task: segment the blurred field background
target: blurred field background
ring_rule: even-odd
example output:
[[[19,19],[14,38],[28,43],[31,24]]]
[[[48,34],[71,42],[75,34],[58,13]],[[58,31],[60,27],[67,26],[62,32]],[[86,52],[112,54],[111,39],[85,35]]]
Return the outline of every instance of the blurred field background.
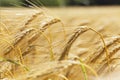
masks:
[[[72,64],[74,63],[78,63],[78,60],[74,59],[77,55],[81,60],[80,62],[86,64],[92,68],[98,75],[101,80],[118,80],[120,79],[119,75],[120,67],[120,28],[120,0],[0,0],[0,57],[0,80],[97,80],[96,77],[91,70],[86,68],[83,71],[84,66],[82,64],[82,68],[77,65]],[[110,64],[110,68],[108,67],[107,63],[105,47],[99,36],[91,31],[88,31],[82,35],[73,42],[75,44],[69,44],[72,36],[77,37],[72,34],[78,33],[86,28],[86,26],[92,28],[98,32],[102,34],[108,49],[110,58],[111,60]],[[69,54],[65,60],[63,59],[62,61],[58,60],[61,55],[67,53],[66,46]],[[51,58],[52,50],[54,55],[55,60],[51,60],[52,56]],[[23,70],[27,66],[31,70],[29,71]],[[109,76],[109,70],[110,70],[111,74]],[[39,32],[41,31],[43,30],[43,33]],[[64,78],[67,77],[68,79]]]
[[[30,1],[37,5],[38,6],[44,6],[42,5],[47,6],[88,6],[103,5],[120,5],[120,0],[28,0]],[[26,6],[30,4],[25,0],[0,0],[0,6]]]

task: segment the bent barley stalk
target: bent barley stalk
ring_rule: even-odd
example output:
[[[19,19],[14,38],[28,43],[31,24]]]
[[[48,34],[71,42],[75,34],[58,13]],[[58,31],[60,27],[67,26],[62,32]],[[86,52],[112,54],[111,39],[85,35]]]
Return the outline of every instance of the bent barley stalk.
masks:
[[[103,45],[105,49],[107,62],[109,73],[111,72],[110,67],[110,57],[108,56],[109,54],[109,52],[105,42],[102,34],[91,28],[89,29],[99,35],[103,43]]]
[[[64,60],[68,55],[70,49],[72,45],[80,35],[88,30],[89,30],[89,28],[85,26],[83,26],[81,27],[76,29],[75,31],[66,44],[65,48],[64,49],[61,54],[60,59],[59,57],[59,61],[62,60]]]

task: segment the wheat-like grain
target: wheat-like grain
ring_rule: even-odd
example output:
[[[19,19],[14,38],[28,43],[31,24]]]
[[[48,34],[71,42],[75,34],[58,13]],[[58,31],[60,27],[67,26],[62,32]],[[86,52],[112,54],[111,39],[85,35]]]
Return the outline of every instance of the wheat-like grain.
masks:
[[[39,66],[41,66],[41,68],[38,67],[38,66],[34,66],[31,71],[27,74],[27,76],[23,76],[19,78],[17,80],[21,80],[22,79],[22,80],[37,79],[37,78],[42,79],[43,78],[45,79],[45,77],[46,77],[51,74],[58,73],[61,72],[62,70],[66,69],[72,65],[72,63],[69,62],[69,61],[61,61],[60,63],[59,61],[45,62],[45,63],[39,64]],[[48,64],[49,66],[47,66]],[[46,66],[46,68],[44,68]],[[46,76],[44,77],[44,76]]]
[[[96,71],[100,74],[104,72],[107,67],[107,62],[106,58],[103,58],[100,62],[99,64],[101,65],[98,67],[98,71]],[[120,45],[115,45],[117,46],[112,47],[112,49],[109,53],[111,54],[107,55],[111,58],[112,58],[112,56],[116,54],[118,51],[119,53],[120,47]],[[114,59],[111,59],[110,62],[111,64]],[[118,58],[117,56],[116,58]]]
[[[98,46],[98,48],[94,53],[89,56],[88,61],[88,62],[92,63],[90,62],[96,62],[96,61],[104,52],[105,48],[101,46]],[[107,38],[106,40],[105,43],[106,41],[106,46],[109,47],[113,44],[119,40],[120,40],[120,36],[115,36],[111,37],[111,38],[108,42]]]
[[[106,71],[109,71],[108,70],[107,64],[109,64],[105,61],[99,64],[102,64],[98,67],[97,72],[98,74],[102,74]],[[118,59],[120,58],[117,58],[113,59],[115,58],[112,59],[108,62],[113,63],[111,62]],[[107,73],[109,72],[105,72]],[[119,48],[120,50],[120,47]],[[116,50],[117,50],[117,49],[116,48]],[[116,63],[115,62],[115,64],[116,64]],[[113,64],[112,63],[112,65],[113,65]]]
[[[30,38],[32,39],[28,40],[29,45],[30,44],[32,44],[32,42],[36,40],[40,35],[43,35],[43,32],[48,28],[50,27],[48,26],[56,23],[60,21],[61,20],[54,18],[56,19],[50,19],[50,21],[44,22],[46,23],[39,25],[42,26],[42,27],[37,30],[38,29],[34,29],[39,33],[37,33]],[[29,52],[31,52],[29,51],[31,50],[29,46],[27,49],[23,54],[24,56]]]
[[[15,46],[28,34],[26,33],[31,33],[29,32],[33,31],[32,27],[31,29],[29,29],[22,31],[22,32],[15,35],[15,40],[13,44],[11,45]],[[8,47],[7,50],[4,51],[4,55],[6,55],[10,53],[12,49],[11,47]]]
[[[120,45],[115,45],[117,46],[112,47],[112,50],[108,53],[110,53],[109,56],[110,57],[111,57],[117,53],[120,49]],[[105,59],[104,59],[100,62],[105,62],[107,60]]]
[[[28,19],[24,25],[20,30],[21,31],[22,31],[27,27],[29,27],[27,26],[33,22],[31,21],[33,21],[38,17],[43,14],[43,12],[39,12],[33,15],[32,16],[30,19]]]
[[[61,60],[65,59],[68,55],[70,49],[72,45],[80,35],[88,30],[89,30],[89,28],[85,26],[83,26],[81,27],[76,29],[75,31],[68,41],[63,51],[62,52],[60,57],[59,60]]]
[[[25,24],[26,27],[28,24],[29,24],[36,18],[40,15],[44,13],[43,12],[39,12],[33,15],[32,16]]]
[[[15,40],[13,44],[14,46],[19,43],[20,43],[21,40],[24,39],[25,36],[28,36],[26,35],[31,33],[31,31],[36,31],[32,28],[27,28],[29,29],[26,29],[21,32],[16,34],[15,36]],[[60,21],[60,20],[52,18],[50,19],[46,22],[45,23],[40,25],[41,29],[40,27],[40,31],[44,32],[48,27],[48,25],[51,25]],[[41,34],[40,33],[36,33],[35,35],[34,33],[32,37],[29,41],[28,39],[28,43],[30,43],[37,39],[39,36],[37,36]],[[6,55],[13,49],[9,47],[7,50],[7,52],[4,52],[5,54]],[[6,51],[6,50],[5,49],[5,51]]]

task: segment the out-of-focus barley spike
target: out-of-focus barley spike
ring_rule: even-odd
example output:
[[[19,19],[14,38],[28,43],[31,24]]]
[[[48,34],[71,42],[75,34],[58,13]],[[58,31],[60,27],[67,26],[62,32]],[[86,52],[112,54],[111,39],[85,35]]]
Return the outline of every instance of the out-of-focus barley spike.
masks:
[[[66,80],[70,80],[65,76],[66,75],[60,74],[57,76],[61,77]]]
[[[116,45],[118,46],[114,46],[110,52],[108,53],[110,53],[109,56],[110,57],[111,57],[115,54],[120,50],[120,45]],[[103,62],[107,60],[105,59],[103,60],[101,61]]]
[[[25,26],[20,29],[20,31],[22,31],[34,20],[39,16],[43,14],[43,12],[37,12],[36,14],[32,15],[33,16],[29,19],[27,21],[24,25]]]
[[[102,62],[97,71],[98,74],[101,74],[107,70],[108,70],[107,67],[107,63],[108,65],[107,61],[103,61],[105,62]],[[113,58],[110,60],[110,64],[111,63],[116,60],[120,59],[120,58]]]
[[[27,28],[21,32],[16,34],[15,37],[15,42],[13,44],[14,46],[18,44],[27,34],[27,33],[31,33],[31,32],[36,30],[32,28],[31,28]],[[39,30],[43,32],[50,26],[48,25],[51,25],[60,21],[61,20],[57,19],[52,18],[50,19],[46,22],[43,24],[41,24]],[[33,42],[34,40],[32,39],[36,39],[40,36],[37,36],[41,34],[37,33],[27,42]],[[10,49],[6,52],[5,53],[6,56],[12,49],[13,48],[9,48]]]
[[[26,27],[28,24],[29,24],[36,18],[40,15],[44,13],[43,12],[39,12],[33,15],[32,16],[25,24]]]
[[[22,32],[15,35],[15,40],[13,44],[12,45],[14,46],[20,42],[26,35],[28,33],[34,30],[31,28],[29,29],[28,29]],[[8,47],[8,49],[5,53],[4,51],[4,55],[6,55],[13,49],[10,47]]]
[[[0,21],[0,22],[3,26],[7,32],[9,35],[10,33],[10,32],[6,26],[5,24]]]
[[[99,46],[98,49],[99,50],[97,50],[92,54],[91,55],[90,57],[89,55],[89,61],[87,62],[96,62],[97,59],[102,55],[103,55],[105,48],[101,46]],[[115,36],[111,37],[112,38],[108,41],[107,39],[105,40],[107,48],[108,47],[109,47],[113,44],[119,40],[120,40],[120,36]]]

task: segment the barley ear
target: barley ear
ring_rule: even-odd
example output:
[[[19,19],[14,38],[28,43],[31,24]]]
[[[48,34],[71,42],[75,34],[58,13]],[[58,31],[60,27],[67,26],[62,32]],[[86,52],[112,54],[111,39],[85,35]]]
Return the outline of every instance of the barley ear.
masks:
[[[82,27],[77,28],[70,38],[66,44],[66,46],[65,46],[63,51],[62,52],[60,57],[59,60],[63,60],[68,57],[68,54],[70,50],[72,45],[80,35],[88,30],[89,30],[89,28],[85,26],[80,26]]]

